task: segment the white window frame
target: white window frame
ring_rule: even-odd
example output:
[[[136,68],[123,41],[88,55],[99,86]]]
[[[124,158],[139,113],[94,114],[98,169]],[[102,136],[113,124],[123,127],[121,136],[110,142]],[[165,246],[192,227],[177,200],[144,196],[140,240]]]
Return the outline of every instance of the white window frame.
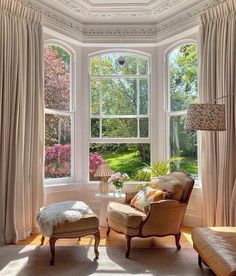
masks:
[[[167,158],[170,158],[170,126],[170,119],[171,117],[184,116],[187,114],[187,108],[186,110],[176,111],[171,111],[170,92],[169,71],[169,56],[172,51],[179,47],[186,45],[195,45],[197,50],[197,61],[199,65],[199,52],[197,40],[193,39],[182,39],[172,44],[168,47],[164,53],[165,67],[165,83],[164,81],[165,87],[165,100],[166,120],[166,139],[167,137],[166,144],[166,154]],[[200,185],[198,180],[200,175],[200,135],[197,133],[198,157],[198,176],[196,180],[195,178],[195,185],[198,186]],[[199,100],[199,77],[198,78],[198,86],[197,97]],[[199,75],[199,71],[198,69],[197,72],[198,77]]]
[[[93,53],[88,56],[88,71],[89,79],[88,77],[89,83],[89,121],[89,144],[93,143],[98,144],[120,144],[124,143],[131,144],[150,144],[150,158],[152,158],[152,154],[151,149],[152,149],[151,136],[152,138],[151,129],[151,99],[152,95],[151,91],[152,72],[151,55],[148,53],[131,49],[121,49],[117,48],[115,49],[109,49],[96,52]],[[105,116],[100,113],[99,115],[92,115],[91,106],[91,77],[100,79],[107,78],[115,79],[119,78],[124,79],[134,78],[138,79],[137,84],[138,89],[137,94],[137,102],[138,100],[137,109],[137,115],[105,115]],[[113,53],[126,53],[144,56],[148,59],[148,74],[143,75],[138,75],[138,70],[136,75],[128,75],[124,76],[116,75],[90,75],[90,60],[92,57],[99,56],[106,54],[111,54]],[[137,126],[138,130],[137,133],[137,137],[130,137],[126,138],[120,137],[103,137],[91,137],[91,118],[136,118],[138,119]],[[143,79],[147,79],[148,87],[148,111],[147,115],[139,114],[139,80]],[[148,118],[148,137],[140,137],[139,120],[141,118]],[[101,134],[101,121],[100,119],[100,136]],[[100,111],[101,109],[101,100],[100,102]],[[94,182],[89,180],[88,178],[89,182]]]
[[[71,47],[62,41],[61,40],[53,39],[49,39],[44,42],[44,48],[45,48],[51,45],[54,45],[59,47],[66,51],[70,56],[70,111],[58,110],[49,108],[45,108],[44,111],[44,115],[48,114],[65,116],[69,116],[71,119],[71,173],[70,177],[52,178],[44,178],[44,183],[45,185],[65,183],[70,183],[74,182],[75,174],[75,153],[74,155],[75,149],[75,127],[74,129],[75,123],[75,92],[74,94],[75,86],[74,78],[75,68],[75,53]],[[45,149],[44,152],[45,154]]]

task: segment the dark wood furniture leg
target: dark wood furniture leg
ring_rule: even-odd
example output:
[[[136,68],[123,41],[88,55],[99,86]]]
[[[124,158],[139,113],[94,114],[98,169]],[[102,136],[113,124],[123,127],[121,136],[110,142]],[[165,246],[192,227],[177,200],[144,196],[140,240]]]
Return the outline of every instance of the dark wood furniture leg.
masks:
[[[198,255],[198,264],[201,268],[202,266],[202,259],[200,255]]]
[[[126,253],[126,258],[129,258],[130,251],[131,243],[132,236],[126,235],[127,242]]]
[[[41,241],[41,246],[44,244],[45,238],[42,234]]]
[[[94,234],[95,238],[94,249],[95,256],[95,260],[97,260],[99,257],[99,253],[98,248],[100,241],[100,232],[99,231]]]
[[[181,232],[177,234],[176,233],[175,238],[176,246],[179,251],[181,248],[181,246],[179,242],[179,240],[180,242]]]
[[[50,237],[49,241],[50,245],[51,257],[50,261],[50,265],[54,265],[55,259],[55,245],[57,238],[53,237]]]

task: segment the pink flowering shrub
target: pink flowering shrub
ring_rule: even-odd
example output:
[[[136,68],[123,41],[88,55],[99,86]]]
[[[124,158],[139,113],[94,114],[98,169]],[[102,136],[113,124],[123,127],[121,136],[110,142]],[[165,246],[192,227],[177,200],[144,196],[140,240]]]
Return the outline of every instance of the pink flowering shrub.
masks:
[[[92,179],[98,167],[105,162],[105,161],[100,154],[99,154],[95,152],[96,153],[90,153],[89,160],[89,168],[90,176]]]
[[[65,145],[57,144],[52,145],[54,146],[49,147],[45,147],[45,177],[48,178],[55,178],[68,177],[70,176],[71,166],[71,145],[69,144],[63,144]]]
[[[71,145],[69,144],[54,144],[53,146],[49,147],[45,147],[45,178],[57,178],[70,177],[71,167]],[[90,177],[93,177],[98,167],[106,161],[102,158],[102,156],[97,153],[90,153],[89,160],[89,165]]]

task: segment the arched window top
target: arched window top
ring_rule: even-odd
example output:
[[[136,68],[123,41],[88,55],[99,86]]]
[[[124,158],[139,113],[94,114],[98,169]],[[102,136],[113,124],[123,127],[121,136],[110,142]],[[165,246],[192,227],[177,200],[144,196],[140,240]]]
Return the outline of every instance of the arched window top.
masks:
[[[169,100],[169,105],[170,111],[177,111],[186,110],[189,104],[197,102],[198,94],[198,90],[197,85],[198,81],[197,66],[197,48],[196,44],[192,43],[187,43],[176,47],[169,52],[168,57],[168,70]]]
[[[117,52],[102,53],[98,55],[92,56],[90,59],[90,74],[93,75],[122,75],[120,76],[127,75],[149,75],[149,57],[143,54],[132,52],[117,51]]]
[[[57,44],[46,44],[44,50],[44,77],[45,99],[45,107],[49,109],[59,110],[66,111],[71,111],[71,53],[61,46]]]

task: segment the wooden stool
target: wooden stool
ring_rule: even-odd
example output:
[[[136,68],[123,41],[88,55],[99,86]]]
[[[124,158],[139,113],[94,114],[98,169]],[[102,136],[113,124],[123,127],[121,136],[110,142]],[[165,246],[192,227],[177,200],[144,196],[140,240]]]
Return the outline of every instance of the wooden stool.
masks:
[[[99,259],[99,255],[98,248],[100,240],[99,221],[96,215],[94,214],[87,214],[81,219],[75,222],[71,223],[67,222],[63,224],[60,224],[54,227],[53,228],[53,232],[49,239],[51,255],[50,264],[54,266],[55,258],[55,244],[58,239],[71,238],[80,238],[84,236],[90,235],[94,235],[95,239],[94,248],[95,255],[95,259]],[[41,241],[41,245],[43,245],[45,238],[46,237],[42,236]]]

